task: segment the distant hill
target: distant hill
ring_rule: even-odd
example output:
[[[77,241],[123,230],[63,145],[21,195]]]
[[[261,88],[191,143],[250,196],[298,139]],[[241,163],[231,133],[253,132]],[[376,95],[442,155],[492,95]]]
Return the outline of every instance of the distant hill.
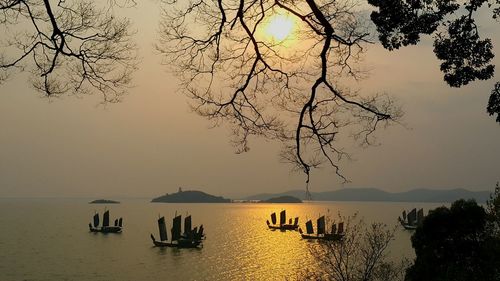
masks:
[[[263,200],[259,202],[266,203],[302,203],[302,200],[296,197],[290,196],[279,196],[277,197],[273,197],[266,200]]]
[[[201,191],[195,191],[193,190],[189,191],[185,191],[179,190],[179,192],[170,194],[166,194],[162,196],[152,199],[151,202],[160,203],[229,203],[232,201],[229,199],[227,199],[220,196],[219,197],[205,193]]]
[[[263,193],[243,198],[241,199],[245,200],[256,201],[265,200],[269,199],[273,197],[284,196],[292,196],[298,198],[302,200],[305,200],[305,190],[291,190],[286,192],[278,193]]]
[[[317,201],[374,201],[397,202],[452,202],[458,199],[474,199],[480,203],[485,202],[489,197],[490,191],[471,191],[464,189],[436,190],[428,189],[416,189],[404,192],[393,193],[374,188],[345,188],[339,190],[323,192],[311,192],[312,200]],[[265,200],[279,196],[293,196],[305,200],[305,190],[292,190],[286,192],[273,194],[267,193],[260,194],[243,198],[245,200]]]
[[[104,199],[96,199],[98,200],[94,200],[90,202],[88,203],[90,204],[117,204],[121,203],[119,201]]]

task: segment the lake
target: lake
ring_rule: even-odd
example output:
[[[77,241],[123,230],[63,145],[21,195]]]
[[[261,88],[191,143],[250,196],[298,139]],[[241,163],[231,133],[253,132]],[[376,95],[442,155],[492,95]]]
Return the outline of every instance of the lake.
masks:
[[[336,218],[339,211],[343,215],[351,215],[357,212],[367,222],[382,222],[394,227],[402,210],[418,207],[426,211],[444,204],[428,203],[343,202],[309,202],[301,204],[264,204],[250,203],[196,204],[150,203],[145,199],[128,199],[119,204],[90,204],[84,199],[0,199],[0,279],[5,281],[30,280],[192,280],[282,280],[293,277],[300,268],[314,265],[308,250],[309,242],[302,240],[298,232],[270,231],[265,224],[271,213],[286,209],[289,217],[299,216],[302,229],[307,219],[316,220],[321,213]],[[158,238],[157,220],[159,215],[165,216],[169,230],[176,212],[184,216],[188,213],[192,215],[194,226],[203,224],[207,236],[202,249],[154,248],[149,235],[153,234]],[[106,206],[110,211],[111,221],[119,217],[124,217],[124,231],[120,234],[89,233],[88,225],[95,211],[101,214]],[[414,256],[410,241],[411,233],[398,227],[395,239],[390,248],[390,256],[395,259]]]

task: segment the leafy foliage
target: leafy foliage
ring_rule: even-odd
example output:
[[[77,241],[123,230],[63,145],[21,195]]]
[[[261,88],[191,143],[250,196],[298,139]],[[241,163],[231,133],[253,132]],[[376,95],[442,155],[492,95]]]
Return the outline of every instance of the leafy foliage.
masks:
[[[473,20],[467,16],[463,16],[448,25],[448,32],[445,34],[438,34],[435,39],[434,46],[434,51],[438,59],[442,60],[441,69],[445,74],[444,79],[451,87],[459,87],[477,79],[482,80],[493,78],[494,68],[490,63],[494,56],[492,52],[492,44],[490,39],[480,40],[476,27]]]
[[[411,1],[393,0],[389,1],[379,0],[368,0],[368,3],[380,9],[371,13],[371,19],[377,27],[379,34],[379,39],[384,47],[390,50],[401,48],[401,46],[414,45],[419,42],[421,34],[431,34],[435,32],[443,20],[445,16],[457,10],[460,6],[454,1]]]
[[[434,52],[437,58],[442,61],[440,68],[443,73],[445,82],[452,87],[460,87],[476,80],[487,80],[493,77],[495,68],[492,62],[493,56],[493,45],[490,39],[481,39],[475,17],[477,10],[486,4],[492,9],[494,19],[498,19],[500,11],[500,0],[469,0],[465,1],[449,0],[392,0],[388,1],[376,0],[368,0],[370,4],[379,9],[371,13],[371,18],[377,27],[380,41],[385,48],[392,50],[409,45],[415,45],[420,41],[421,35],[431,35],[434,39]],[[496,87],[488,105],[488,111],[491,115],[498,112],[500,105]],[[500,118],[497,118],[496,122],[500,122]]]

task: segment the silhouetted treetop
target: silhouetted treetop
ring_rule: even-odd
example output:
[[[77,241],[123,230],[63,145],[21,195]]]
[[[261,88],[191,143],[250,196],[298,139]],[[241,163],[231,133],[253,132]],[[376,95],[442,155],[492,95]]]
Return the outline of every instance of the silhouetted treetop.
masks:
[[[5,46],[0,52],[0,82],[6,79],[11,71],[30,71],[33,86],[38,90],[48,96],[57,96],[65,93],[82,94],[96,92],[102,93],[105,102],[117,101],[125,88],[130,82],[130,75],[135,68],[136,60],[136,48],[131,39],[130,21],[116,16],[111,8],[116,5],[126,5],[131,1],[108,1],[109,7],[97,6],[96,1],[61,1],[39,0],[35,1],[15,0],[1,0],[0,5],[0,29],[2,33],[1,43]]]
[[[479,206],[474,200],[457,200],[450,208],[440,207],[430,211],[412,237],[412,243],[416,256],[414,263],[407,271],[406,280],[411,281],[425,280],[430,281],[497,281],[500,276],[500,263],[498,259],[500,252],[500,240],[496,237],[492,236],[487,227],[487,214],[482,206]]]
[[[492,41],[488,38],[482,39],[479,33],[479,28],[475,19],[478,9],[487,4],[492,10],[492,18],[498,19],[500,12],[500,0],[469,0],[465,1],[449,0],[392,0],[388,1],[376,0],[367,0],[371,4],[379,9],[372,12],[371,17],[377,28],[380,41],[386,49],[393,50],[404,46],[417,44],[420,40],[421,35],[431,35],[434,40],[434,52],[441,63],[440,69],[444,74],[444,80],[452,87],[460,87],[476,80],[487,80],[493,77],[495,66],[491,63],[494,56]],[[489,114],[499,113],[500,101],[496,98],[494,90],[487,108]],[[500,122],[500,116],[496,121]]]

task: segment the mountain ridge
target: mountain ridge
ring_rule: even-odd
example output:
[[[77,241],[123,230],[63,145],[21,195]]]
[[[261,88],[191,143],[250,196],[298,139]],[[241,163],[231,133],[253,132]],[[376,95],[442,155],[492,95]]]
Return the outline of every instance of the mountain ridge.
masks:
[[[311,192],[312,201],[347,201],[400,202],[424,202],[437,203],[452,202],[459,199],[474,199],[478,202],[482,203],[489,199],[491,191],[471,191],[463,188],[447,189],[440,189],[418,188],[406,191],[398,192],[390,192],[371,187],[369,188],[345,188],[333,191]],[[306,201],[305,190],[290,190],[279,193],[262,193],[242,198],[244,200],[265,200],[279,196],[293,196]]]

